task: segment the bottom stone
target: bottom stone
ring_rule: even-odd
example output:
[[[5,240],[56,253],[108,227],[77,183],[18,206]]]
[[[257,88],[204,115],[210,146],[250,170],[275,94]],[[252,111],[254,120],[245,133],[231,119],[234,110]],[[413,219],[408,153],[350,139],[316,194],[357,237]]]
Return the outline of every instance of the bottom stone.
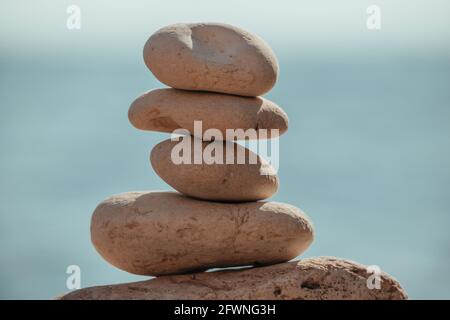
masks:
[[[391,276],[383,272],[379,274],[368,273],[367,267],[358,263],[346,260],[329,257],[314,258],[262,267],[245,269],[198,273],[181,275],[165,276],[145,281],[114,285],[101,286],[82,289],[64,295],[60,299],[64,300],[123,299],[145,299],[149,300],[166,299],[210,299],[214,300],[265,299],[303,300],[308,299],[334,300],[349,299],[375,299],[388,300],[407,299],[407,295],[398,282]]]

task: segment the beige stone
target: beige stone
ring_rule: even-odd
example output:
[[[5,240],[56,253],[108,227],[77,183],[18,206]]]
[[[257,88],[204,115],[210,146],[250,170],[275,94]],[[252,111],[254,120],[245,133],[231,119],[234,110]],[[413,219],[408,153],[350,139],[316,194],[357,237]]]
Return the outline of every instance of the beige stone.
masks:
[[[164,27],[150,37],[144,47],[144,60],[147,66],[161,82],[171,87],[179,89],[209,91],[248,96],[259,96],[269,91],[276,82],[279,68],[275,55],[268,45],[259,37],[244,30],[230,25],[217,23],[180,23]]]
[[[91,228],[91,239],[98,252],[111,264],[130,273],[153,276],[182,273],[210,268],[259,264],[272,264],[289,260],[304,252],[313,240],[313,227],[307,216],[299,209],[291,205],[273,202],[257,202],[237,204],[218,203],[196,200],[174,192],[129,192],[108,198],[97,207],[92,217]]]
[[[407,295],[398,282],[391,276],[383,272],[381,276],[381,288],[370,290],[367,286],[367,279],[370,275],[365,266],[355,262],[328,257],[315,258],[263,267],[234,271],[211,272],[162,277],[145,281],[114,285],[94,287],[79,290],[65,295],[62,299],[72,300],[111,299],[144,299],[148,300],[171,299],[226,300],[249,299],[260,300],[258,299],[309,300],[400,300],[407,299]]]
[[[279,181],[274,168],[264,159],[242,146],[234,143],[217,141],[213,142],[203,142],[186,135],[185,140],[176,141],[166,140],[155,146],[151,152],[150,159],[152,167],[162,179],[176,190],[186,195],[205,200],[220,201],[232,201],[236,202],[261,200],[272,196],[278,189]],[[176,157],[187,155],[187,163],[178,163]],[[218,150],[222,150],[222,156],[218,156],[215,163],[208,163],[207,160],[212,162],[213,157],[220,154]],[[239,155],[243,155],[239,163]],[[200,163],[196,164],[196,157]],[[227,162],[227,157],[232,160]],[[195,146],[196,142],[199,148]],[[185,148],[186,144],[189,148]]]
[[[128,115],[131,123],[138,129],[166,132],[172,133],[175,129],[184,129],[201,139],[207,129],[218,129],[226,141],[226,129],[234,130],[241,129],[245,131],[249,129],[255,129],[255,139],[257,130],[266,129],[268,139],[283,134],[288,129],[288,118],[285,112],[276,104],[266,99],[259,97],[243,97],[216,93],[170,89],[155,89],[140,96],[131,104]],[[201,121],[201,130],[198,135],[194,130],[194,121]],[[277,129],[279,133],[271,135],[271,129]],[[238,139],[243,139],[246,137],[241,135]],[[258,135],[260,139],[263,135]]]

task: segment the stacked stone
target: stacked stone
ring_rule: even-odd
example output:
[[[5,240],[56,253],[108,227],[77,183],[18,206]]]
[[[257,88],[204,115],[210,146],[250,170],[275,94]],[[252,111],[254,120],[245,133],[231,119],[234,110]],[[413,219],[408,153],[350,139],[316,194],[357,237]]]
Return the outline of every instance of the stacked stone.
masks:
[[[259,131],[274,132],[278,135],[287,131],[288,121],[286,113],[273,102],[258,96],[270,90],[276,82],[278,66],[274,53],[260,38],[235,27],[216,24],[178,24],[163,28],[150,37],[144,48],[144,62],[157,78],[171,88],[152,90],[137,98],[131,105],[129,111],[129,121],[139,129],[172,133],[176,130],[186,133],[174,141],[170,138],[153,147],[150,158],[152,167],[161,178],[178,192],[157,192],[127,193],[108,199],[95,211],[92,221],[92,239],[96,248],[105,259],[117,267],[135,274],[154,276],[183,273],[212,268],[271,264],[285,262],[303,253],[313,240],[313,227],[306,215],[299,209],[287,204],[271,202],[258,202],[273,195],[278,190],[279,180],[274,169],[266,160],[233,141],[226,141],[227,129],[253,129],[257,139]],[[208,153],[208,148],[214,148],[222,158],[209,164],[203,155]],[[208,135],[208,129],[215,129],[223,139],[213,141]],[[202,126],[200,130],[194,127],[195,121]],[[244,158],[238,163],[239,152]],[[186,161],[179,163],[176,156]],[[237,135],[236,140],[246,136]],[[178,152],[180,146],[186,148]],[[252,155],[256,161],[250,162]]]
[[[262,39],[241,29],[229,25],[205,23],[201,24],[176,24],[161,29],[151,36],[144,47],[144,59],[147,66],[158,79],[171,88],[149,91],[135,100],[129,110],[129,121],[138,129],[165,132],[181,132],[185,134],[178,141],[166,140],[153,147],[150,159],[153,168],[160,177],[178,192],[130,192],[111,197],[100,204],[93,214],[91,226],[92,241],[98,252],[111,264],[130,273],[158,277],[144,282],[84,289],[67,295],[65,299],[113,299],[117,298],[168,299],[280,299],[405,298],[404,293],[398,283],[385,273],[381,274],[384,290],[371,292],[366,285],[362,265],[334,258],[305,259],[299,263],[286,262],[303,253],[313,241],[313,226],[309,219],[300,209],[288,204],[262,201],[277,192],[279,180],[274,168],[263,158],[235,142],[246,137],[241,134],[227,141],[227,129],[257,130],[256,139],[264,138],[261,128],[267,130],[269,139],[284,133],[288,127],[288,116],[278,105],[260,96],[270,90],[277,80],[278,64],[274,53]],[[206,269],[254,265],[251,269],[205,273]],[[221,147],[223,162],[204,163],[203,153],[214,154],[216,160]],[[179,151],[179,145],[184,138],[190,148]],[[221,134],[223,139],[213,138],[210,129]],[[241,151],[244,156],[244,163],[237,161]],[[201,129],[193,127],[196,120],[201,122]],[[180,156],[184,161],[174,161],[174,156]]]

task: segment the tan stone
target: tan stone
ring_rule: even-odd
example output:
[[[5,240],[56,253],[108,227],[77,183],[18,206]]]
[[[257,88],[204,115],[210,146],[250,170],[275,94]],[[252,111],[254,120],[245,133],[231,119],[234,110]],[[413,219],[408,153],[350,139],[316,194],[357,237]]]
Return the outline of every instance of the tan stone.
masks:
[[[150,37],[144,47],[144,60],[147,66],[161,82],[171,87],[179,89],[209,91],[248,96],[259,96],[269,91],[276,82],[279,68],[275,55],[268,45],[259,37],[244,30],[230,25],[217,23],[181,23],[164,27]]]
[[[129,192],[108,198],[97,207],[92,217],[91,228],[91,239],[98,252],[111,264],[123,270],[136,274],[158,276],[156,275],[183,273],[201,269],[259,264],[270,264],[287,261],[304,252],[313,240],[313,227],[307,216],[299,209],[291,205],[273,202],[259,202],[236,204],[219,203],[196,200],[174,192]]]
[[[407,299],[407,295],[398,282],[391,276],[383,272],[381,276],[381,288],[370,290],[367,286],[367,279],[370,275],[365,266],[355,262],[328,257],[318,257],[320,258],[305,259],[298,262],[290,262],[264,267],[233,271],[208,272],[183,275],[161,277],[145,281],[114,285],[87,288],[66,294],[62,299],[66,300],[77,299],[83,300],[98,299],[144,299],[148,300],[165,299],[231,300],[242,299],[325,300],[354,300],[359,299],[370,300],[374,299],[385,300]]]
[[[201,142],[188,136],[183,138],[191,141],[184,140],[176,141],[166,140],[155,146],[151,152],[150,159],[152,167],[162,179],[176,190],[186,195],[205,200],[234,202],[253,201],[265,199],[276,193],[279,184],[278,177],[273,167],[264,159],[242,146],[231,142]],[[216,155],[213,148],[222,149],[222,163],[208,163],[204,160],[210,159],[209,155]],[[178,163],[173,161],[175,156],[187,154],[188,163]],[[190,144],[190,150],[179,151],[182,147]],[[227,163],[227,155],[231,155],[233,151],[233,157],[229,157],[232,161]],[[195,164],[196,155],[201,163]],[[238,157],[242,154],[242,160],[240,165]],[[197,142],[200,148],[194,147]]]
[[[207,92],[191,91],[172,89],[155,89],[140,96],[131,104],[128,115],[131,123],[138,129],[166,132],[172,133],[175,129],[185,129],[202,140],[205,131],[209,129],[218,129],[226,141],[226,130],[231,129],[253,130],[266,129],[268,138],[278,136],[277,134],[271,135],[271,129],[277,129],[280,135],[287,131],[288,125],[288,118],[285,112],[273,102],[260,97],[244,97]],[[201,121],[202,130],[199,135],[194,130],[194,121]],[[242,135],[239,139],[245,139]]]

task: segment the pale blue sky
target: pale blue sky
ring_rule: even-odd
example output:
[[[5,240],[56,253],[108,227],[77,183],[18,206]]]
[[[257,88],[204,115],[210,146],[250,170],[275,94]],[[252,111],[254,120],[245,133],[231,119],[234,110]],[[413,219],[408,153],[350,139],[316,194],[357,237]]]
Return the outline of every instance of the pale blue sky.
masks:
[[[48,0],[32,1],[3,0],[0,4],[0,44],[3,54],[22,55],[56,55],[62,52],[66,54],[87,54],[102,53],[106,50],[117,57],[128,52],[130,48],[141,44],[144,39],[155,30],[167,24],[184,21],[217,21],[235,24],[257,33],[267,40],[277,50],[288,50],[298,52],[357,52],[412,50],[425,53],[448,52],[450,47],[450,21],[449,16],[450,2],[445,0],[347,0],[335,1],[327,0],[301,1],[297,0],[255,1],[230,0],[224,1],[197,0],[193,1],[160,1],[138,0],[134,1],[82,0]],[[71,4],[79,5],[82,13],[82,30],[69,32],[66,27],[66,7]],[[366,29],[366,8],[372,4],[379,5],[382,11],[382,30],[375,32]]]

